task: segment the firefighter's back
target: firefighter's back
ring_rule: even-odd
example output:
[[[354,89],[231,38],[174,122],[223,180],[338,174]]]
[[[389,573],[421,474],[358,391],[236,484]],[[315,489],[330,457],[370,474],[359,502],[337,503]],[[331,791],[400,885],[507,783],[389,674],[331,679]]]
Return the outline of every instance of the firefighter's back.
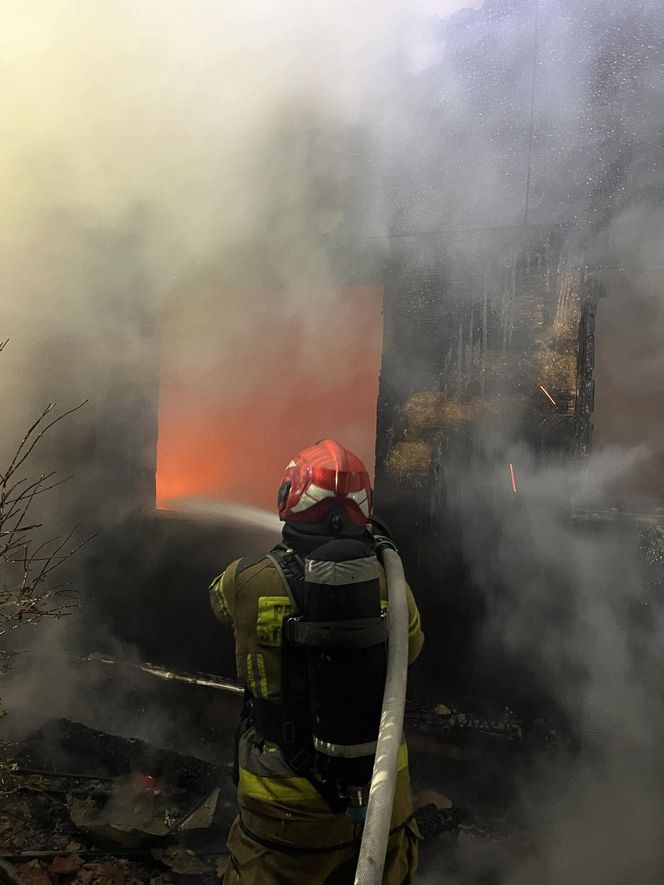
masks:
[[[246,687],[247,702],[240,728],[237,752],[237,794],[239,813],[229,836],[230,863],[226,881],[248,883],[304,882],[313,884],[331,881],[352,882],[362,831],[361,823],[351,820],[344,811],[334,812],[309,778],[289,767],[279,745],[257,732],[252,713],[254,703],[278,706],[282,703],[282,624],[293,608],[275,561],[267,556],[257,561],[239,560],[231,564],[211,588],[213,606],[220,617],[234,625],[237,675]],[[384,882],[397,885],[407,882],[416,865],[418,833],[412,815],[407,749],[404,741],[399,754],[397,782]],[[386,606],[387,596],[384,572],[380,572],[380,594]]]

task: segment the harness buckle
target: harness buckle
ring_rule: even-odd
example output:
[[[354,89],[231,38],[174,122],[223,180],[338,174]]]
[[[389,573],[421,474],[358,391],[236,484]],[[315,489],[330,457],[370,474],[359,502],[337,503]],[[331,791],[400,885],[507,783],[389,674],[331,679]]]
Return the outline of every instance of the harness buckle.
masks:
[[[284,620],[284,630],[286,639],[290,644],[295,645],[297,644],[297,638],[298,626],[302,620],[302,616],[292,615]]]

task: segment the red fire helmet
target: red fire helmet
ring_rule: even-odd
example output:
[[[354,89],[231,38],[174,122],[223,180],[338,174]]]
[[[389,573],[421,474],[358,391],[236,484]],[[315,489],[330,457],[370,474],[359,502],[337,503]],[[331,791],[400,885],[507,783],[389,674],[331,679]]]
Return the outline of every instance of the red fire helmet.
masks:
[[[286,468],[282,478],[278,498],[280,520],[309,523],[324,523],[332,510],[340,509],[349,523],[359,526],[365,526],[371,514],[373,493],[368,472],[363,462],[353,453],[334,441],[323,440],[297,454]]]

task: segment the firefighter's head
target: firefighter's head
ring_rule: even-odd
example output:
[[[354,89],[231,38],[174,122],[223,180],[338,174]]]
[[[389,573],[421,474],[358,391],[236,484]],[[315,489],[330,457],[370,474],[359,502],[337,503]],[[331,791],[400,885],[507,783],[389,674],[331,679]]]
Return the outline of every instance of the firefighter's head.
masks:
[[[359,457],[336,442],[329,440],[323,440],[298,453],[285,469],[278,495],[279,516],[282,521],[313,526],[326,526],[336,533],[352,534],[365,529],[371,515],[373,495],[368,471]]]

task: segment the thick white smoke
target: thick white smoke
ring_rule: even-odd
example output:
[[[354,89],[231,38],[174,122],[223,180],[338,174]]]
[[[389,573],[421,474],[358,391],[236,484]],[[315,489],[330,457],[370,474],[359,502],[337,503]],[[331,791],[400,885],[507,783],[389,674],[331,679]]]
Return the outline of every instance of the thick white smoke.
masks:
[[[3,101],[0,182],[2,189],[2,339],[10,337],[0,373],[4,431],[0,451],[8,450],[39,403],[53,399],[69,404],[89,397],[93,400],[70,439],[70,453],[58,457],[84,475],[91,451],[102,444],[107,411],[125,406],[141,377],[146,399],[154,399],[157,334],[162,307],[172,302],[200,298],[225,318],[216,348],[238,341],[264,308],[259,284],[246,283],[266,265],[279,280],[280,312],[315,325],[316,297],[302,282],[335,283],[321,239],[336,234],[340,203],[351,201],[344,167],[354,130],[361,129],[361,155],[373,138],[370,108],[377,95],[394,106],[392,130],[398,132],[398,83],[405,59],[417,42],[420,14],[448,15],[465,2],[429,2],[422,8],[396,0],[387,3],[225,2],[92,2],[31,0],[23,5],[4,4],[0,12]],[[183,370],[200,364],[205,355],[183,327],[177,359]],[[379,199],[370,213],[371,234],[385,234],[388,217]],[[237,378],[253,376],[250,358],[238,366]],[[375,174],[367,167],[366,192],[375,190]],[[381,150],[377,150],[375,170],[381,169]],[[320,200],[322,186],[332,198]]]
[[[63,409],[89,398],[90,403],[39,445],[34,456],[34,473],[58,469],[60,478],[74,473],[75,480],[40,499],[37,515],[51,534],[65,534],[75,520],[82,519],[81,536],[92,526],[113,524],[133,505],[134,488],[119,496],[124,466],[144,463],[150,468],[149,440],[137,428],[158,401],[159,323],[174,302],[193,309],[195,300],[223,320],[220,336],[203,343],[183,321],[173,364],[181,373],[215,367],[216,352],[242,341],[265,310],[263,289],[252,281],[265,266],[280,284],[271,293],[280,315],[296,317],[303,332],[317,328],[315,287],[335,290],[321,238],[334,235],[348,187],[344,174],[345,152],[358,129],[361,155],[372,140],[372,117],[367,111],[376,95],[396,98],[404,59],[417,49],[419,16],[449,14],[466,3],[442,2],[419,7],[403,2],[338,3],[216,2],[101,0],[29,0],[23,5],[3,4],[0,13],[0,63],[3,91],[0,149],[1,226],[0,340],[11,339],[0,358],[0,465],[5,463],[34,417],[52,399]],[[58,628],[51,639],[48,621],[24,636],[59,657],[71,640]],[[253,360],[260,358],[261,342],[246,348],[234,374],[235,387],[251,387]],[[18,689],[15,717],[40,704],[39,694]],[[370,215],[372,233],[384,234],[389,220],[379,199]],[[303,334],[292,341],[293,355],[316,346]],[[96,587],[84,587],[82,615],[93,602]],[[61,678],[62,692],[74,695],[78,680]],[[23,671],[18,684],[39,685],[41,662],[31,682]],[[319,200],[318,187],[328,188],[330,200]]]

